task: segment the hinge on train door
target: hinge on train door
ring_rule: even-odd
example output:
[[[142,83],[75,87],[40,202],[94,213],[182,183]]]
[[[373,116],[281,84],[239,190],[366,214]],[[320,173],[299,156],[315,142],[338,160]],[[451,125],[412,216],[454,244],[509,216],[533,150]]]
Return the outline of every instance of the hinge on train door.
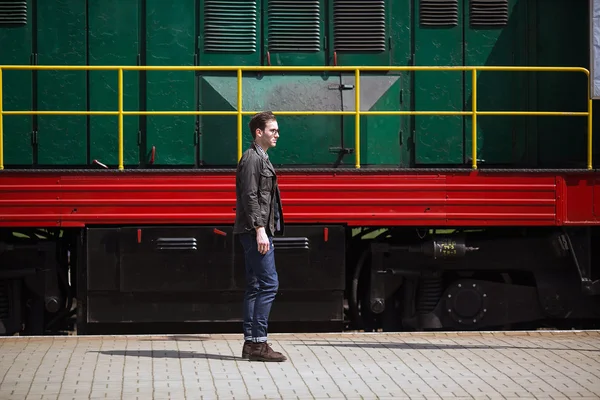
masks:
[[[37,130],[33,130],[31,136],[31,142],[32,146],[34,146],[38,144],[38,132]]]

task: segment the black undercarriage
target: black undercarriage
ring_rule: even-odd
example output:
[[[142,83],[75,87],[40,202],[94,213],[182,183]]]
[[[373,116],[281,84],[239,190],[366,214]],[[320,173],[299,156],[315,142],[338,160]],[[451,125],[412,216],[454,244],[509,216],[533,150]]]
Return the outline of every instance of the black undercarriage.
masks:
[[[286,236],[274,240],[280,287],[272,309],[269,328],[271,332],[341,331],[483,330],[596,328],[600,326],[600,302],[599,233],[593,227],[451,229],[411,228],[349,228],[338,224],[286,227]],[[0,335],[12,335],[131,333],[209,333],[240,332],[245,281],[243,253],[231,226],[129,226],[55,230],[29,229],[0,229]]]

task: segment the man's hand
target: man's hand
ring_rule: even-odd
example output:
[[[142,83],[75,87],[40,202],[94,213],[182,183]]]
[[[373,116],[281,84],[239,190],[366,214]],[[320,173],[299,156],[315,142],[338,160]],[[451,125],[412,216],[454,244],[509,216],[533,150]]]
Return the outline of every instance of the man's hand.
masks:
[[[263,255],[267,253],[269,249],[270,245],[269,239],[268,238],[264,227],[260,227],[256,229],[257,236],[256,234],[257,239],[258,251]]]

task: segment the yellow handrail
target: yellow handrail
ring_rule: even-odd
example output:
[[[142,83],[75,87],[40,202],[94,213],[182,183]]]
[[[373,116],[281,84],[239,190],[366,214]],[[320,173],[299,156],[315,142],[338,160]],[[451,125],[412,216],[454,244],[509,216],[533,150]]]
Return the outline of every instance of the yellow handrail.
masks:
[[[355,158],[355,167],[360,169],[360,117],[361,113],[360,108],[360,70],[356,68],[355,73]]]
[[[243,100],[242,91],[242,70],[238,68],[237,73],[237,149],[238,161],[240,160],[242,153],[242,98]]]
[[[124,169],[124,161],[123,157],[124,147],[124,140],[123,133],[124,135],[123,118],[124,113],[123,108],[123,99],[124,93],[123,86],[123,69],[118,69],[118,94],[119,98],[118,105],[119,109],[118,114],[119,122],[118,120],[119,138],[118,148],[119,166],[120,170]]]
[[[587,147],[587,169],[592,170],[592,100],[590,94],[590,74],[587,69],[579,67],[535,67],[463,66],[311,66],[300,67],[280,66],[112,66],[95,66],[1,65],[0,70],[0,170],[4,169],[3,144],[3,115],[118,115],[119,161],[119,169],[124,170],[123,151],[123,116],[131,115],[237,115],[237,155],[239,160],[242,153],[242,116],[255,114],[259,111],[242,111],[242,78],[243,72],[255,71],[262,72],[355,72],[355,111],[272,111],[278,115],[355,115],[355,167],[360,169],[360,115],[417,115],[472,116],[472,168],[477,170],[477,116],[517,116],[521,115],[536,116],[588,116]],[[5,111],[2,107],[2,70],[57,70],[79,71],[118,70],[118,111]],[[123,111],[123,74],[126,71],[237,71],[237,111]],[[360,111],[360,72],[390,72],[393,71],[472,71],[472,111]],[[547,112],[477,111],[477,75],[478,71],[582,72],[587,76],[588,90],[588,112]]]
[[[2,70],[0,67],[0,170],[4,169],[3,144],[3,109],[2,102],[3,98],[2,85],[3,87],[2,80]]]
[[[472,168],[477,170],[477,70],[473,68],[472,73]]]

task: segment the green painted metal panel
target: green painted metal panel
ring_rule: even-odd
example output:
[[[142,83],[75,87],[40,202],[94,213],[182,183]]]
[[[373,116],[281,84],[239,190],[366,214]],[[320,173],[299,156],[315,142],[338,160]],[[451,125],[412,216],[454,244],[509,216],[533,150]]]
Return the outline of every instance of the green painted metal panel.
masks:
[[[361,116],[360,131],[361,165],[392,165],[396,166],[400,164],[400,153],[401,119],[407,117],[389,116],[366,116]],[[402,89],[402,74],[362,73],[361,78],[361,90],[360,107],[361,111],[392,111],[400,109],[400,93]],[[344,116],[343,128],[344,132],[344,146],[356,150],[355,127],[355,116]],[[343,103],[345,111],[355,111],[355,91],[343,91]],[[355,86],[355,79],[353,75],[344,75],[342,81],[346,85]],[[344,164],[355,165],[355,153],[344,156]]]
[[[196,36],[195,21],[196,9],[194,0],[179,0],[175,2],[166,2],[162,0],[147,0],[146,31],[146,64],[156,66],[187,66],[194,65]],[[147,116],[146,151],[149,154],[154,146],[156,150],[155,164],[170,165],[194,165],[196,160],[195,116]],[[147,71],[147,111],[196,111],[195,76],[193,71]]]
[[[32,116],[4,116],[3,122],[4,150],[4,165],[27,165],[33,163],[32,132]],[[0,61],[0,65],[5,64],[27,65],[31,64],[32,44],[32,17],[31,6],[26,10],[27,24],[0,24]],[[4,110],[32,110],[33,106],[32,95],[32,71],[3,71],[3,104]]]
[[[38,64],[43,65],[86,65],[86,3],[80,0],[37,1],[37,30]],[[38,116],[38,163],[44,165],[82,165],[87,163],[87,116]],[[86,111],[86,71],[39,71],[37,91],[39,110],[82,111]]]
[[[332,116],[279,116],[278,121],[282,135],[277,146],[277,151],[273,151],[270,157],[273,164],[279,166],[294,165],[334,166],[337,162],[338,156],[334,149],[340,147],[341,132],[340,127],[340,119]]]
[[[341,1],[336,3],[337,12],[332,15],[340,17],[343,23],[340,23],[333,44],[348,50],[338,54],[338,63],[358,65],[408,65],[411,56],[410,15],[411,8],[409,3],[380,1],[360,4],[356,2]],[[362,166],[374,165],[405,166],[410,165],[410,151],[401,151],[402,136],[409,132],[409,116],[361,116],[360,137],[360,162]],[[362,72],[361,77],[361,111],[389,111],[406,110],[410,108],[410,96],[404,101],[404,87],[408,82],[409,75],[405,73],[372,73]],[[343,116],[343,146],[356,152],[355,116]],[[355,90],[344,90],[343,95],[344,111],[355,111]],[[344,74],[342,82],[354,88],[355,83],[354,74]],[[358,30],[345,31],[345,23],[351,23],[350,16],[357,20]],[[356,153],[344,156],[343,162],[347,165],[354,165],[356,161]],[[364,35],[367,40],[361,41],[362,31],[372,33]],[[364,7],[368,10],[366,19],[359,16],[365,12]],[[387,35],[389,35],[392,46],[387,47]]]
[[[495,1],[465,0],[465,65],[486,66],[520,66],[527,65],[526,41],[527,27],[526,20],[527,14],[526,1],[516,0],[499,0]],[[501,116],[479,116],[477,130],[478,158],[486,165],[513,165],[526,163],[527,129],[527,119],[523,117]],[[478,75],[478,86],[477,107],[479,111],[527,111],[527,96],[517,95],[521,89],[527,86],[528,73],[512,72],[480,71]],[[466,161],[470,162],[472,151],[472,117],[465,117],[465,149]],[[469,72],[465,78],[465,110],[472,110],[472,80]]]
[[[89,65],[137,65],[139,50],[139,13],[137,1],[105,0],[88,0],[89,22]],[[91,116],[90,121],[90,157],[108,165],[118,165],[118,118],[113,116]],[[91,111],[109,110],[114,111],[118,110],[118,71],[90,71],[89,87],[90,107]],[[135,165],[139,164],[139,147],[138,142],[139,116],[124,116],[124,164]],[[139,111],[139,73],[135,71],[124,71],[124,111]]]
[[[537,63],[542,66],[589,66],[589,59],[588,20],[588,2],[570,2],[555,0],[536,0],[537,22]],[[585,167],[587,143],[586,141],[587,121],[585,117],[537,117],[538,165],[542,167]],[[583,73],[545,72],[537,74],[537,110],[542,111],[587,111],[587,80]]]
[[[326,65],[324,19],[326,12],[324,0],[306,0],[302,2],[295,0],[266,0],[267,5],[267,17],[263,19],[264,34],[263,51],[266,58],[263,62],[264,65],[301,65]]]
[[[260,65],[261,31],[260,33],[262,6],[262,1],[248,0],[200,0],[199,33],[200,65]]]
[[[329,58],[329,65],[382,65],[390,65],[391,49],[388,43],[388,37],[391,18],[390,3],[395,5],[401,3],[388,0],[357,1],[353,0],[329,0],[329,9],[330,21],[328,32],[330,53]],[[408,5],[402,5],[409,9]]]
[[[440,8],[438,1],[415,0],[414,9],[416,13],[414,34],[415,64],[423,66],[463,66],[463,32],[462,3],[455,0],[445,1],[445,6]],[[415,160],[416,164],[455,164],[463,162],[463,120],[461,116],[415,116],[414,120]],[[413,74],[415,111],[463,111],[463,73],[454,71],[418,71]]]
[[[391,65],[403,66],[410,65],[412,60],[412,19],[413,10],[410,2],[390,2],[388,9],[390,44]],[[388,117],[384,120],[395,124],[395,119],[399,119],[399,165],[403,167],[410,167],[414,162],[414,151],[411,121],[413,119],[409,116],[401,116],[397,117]],[[409,72],[400,72],[401,82],[400,93],[390,92],[391,99],[398,98],[399,104],[399,110],[406,111],[412,110],[412,89],[411,80],[412,74]],[[395,125],[390,128],[394,131]]]
[[[213,166],[222,165],[235,165],[237,161],[237,116],[201,116],[199,128],[200,147],[199,158],[201,165]],[[237,82],[235,77],[203,74],[200,80],[200,90],[201,94],[199,108],[203,111],[237,111]],[[248,129],[249,117],[243,117],[242,131],[245,139],[248,140]],[[247,146],[246,142],[243,147]]]
[[[529,65],[538,65],[537,58],[537,39],[538,35],[537,30],[536,0],[527,0],[527,14],[526,21],[529,28],[527,34],[527,41],[528,45],[526,49],[528,62]],[[537,123],[537,117],[533,116],[525,117],[527,124],[527,142],[526,157],[528,165],[536,167],[538,163]],[[536,73],[527,73],[527,86],[523,93],[528,97],[528,110],[537,110],[537,82]]]
[[[287,111],[312,111],[316,110],[337,111],[341,110],[340,77],[334,75],[308,74],[287,74],[283,76],[276,74],[265,74],[259,77],[248,73],[243,77],[243,100],[242,109],[252,111],[272,110]],[[341,137],[341,118],[337,116],[278,116],[281,135],[280,141],[270,156],[273,163],[279,165],[333,165],[337,158],[337,153],[330,149],[340,147]],[[201,159],[204,165],[235,165],[237,161],[237,116],[203,116],[201,120]],[[202,110],[221,110],[226,111],[237,110],[237,91],[236,78],[232,76],[206,75],[202,78],[201,87],[202,96],[201,106]],[[244,150],[252,140],[248,127],[250,116],[243,117]]]

